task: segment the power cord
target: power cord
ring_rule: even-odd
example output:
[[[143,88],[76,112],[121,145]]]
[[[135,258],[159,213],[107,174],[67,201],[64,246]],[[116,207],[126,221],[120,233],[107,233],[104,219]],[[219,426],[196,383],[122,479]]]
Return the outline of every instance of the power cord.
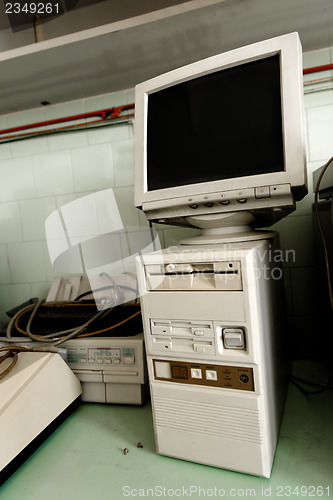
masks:
[[[315,191],[315,197],[314,201],[315,211],[316,216],[321,237],[323,244],[325,259],[326,271],[330,304],[333,312],[333,296],[331,279],[330,270],[329,258],[327,244],[320,218],[318,202],[319,194],[319,190],[322,179],[326,171],[333,162],[333,156],[328,161],[323,167],[316,184]]]
[[[7,359],[11,357],[13,358],[11,364],[4,370],[0,373],[0,380],[4,378],[14,367],[18,359],[18,352],[26,352],[31,350],[21,346],[5,346],[7,347],[2,347],[0,348],[0,352],[5,352],[5,354],[1,355],[0,358],[0,364],[1,364]]]

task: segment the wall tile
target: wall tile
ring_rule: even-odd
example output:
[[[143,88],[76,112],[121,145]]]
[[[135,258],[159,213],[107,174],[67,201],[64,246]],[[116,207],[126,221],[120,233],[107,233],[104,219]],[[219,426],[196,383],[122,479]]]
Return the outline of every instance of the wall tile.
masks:
[[[309,161],[315,161],[322,160],[327,161],[332,155],[333,118],[333,105],[326,106],[322,106],[314,108],[309,108],[307,111],[308,130],[309,148]]]
[[[126,104],[126,92],[122,90],[121,91],[115,92],[87,98],[84,102],[84,108],[85,112],[89,112],[101,110],[123,105]]]
[[[325,65],[330,63],[331,61],[331,53],[330,48],[326,48],[318,50],[312,51],[311,51],[304,53],[303,54],[303,67],[306,68],[310,68]]]
[[[93,193],[91,192],[83,192],[79,193],[75,193],[60,195],[56,196],[56,204],[57,208],[61,208],[64,205],[82,197]]]
[[[0,145],[0,160],[1,160],[5,159],[10,158],[11,154],[10,147],[9,143],[3,143],[1,144]]]
[[[133,89],[127,89],[126,92],[126,104],[131,104],[135,103],[135,88],[131,88]]]
[[[9,318],[5,312],[19,305],[25,301],[31,299],[31,291],[30,284],[13,284],[7,285],[0,285],[0,320],[2,324],[9,324]]]
[[[62,152],[57,152],[33,156],[32,162],[37,196],[43,196],[60,194],[73,193],[73,180],[71,166],[71,159],[69,151],[60,151]]]
[[[61,274],[58,270],[53,267],[51,261],[48,249],[46,242],[42,242],[42,246],[45,271],[45,280],[49,285],[47,286],[50,286],[52,281],[55,277],[61,276]]]
[[[44,107],[44,113],[45,117],[44,120],[46,121],[82,114],[84,113],[84,105],[83,100],[76,100],[74,101],[70,101],[52,105],[48,105]],[[58,126],[66,125],[66,121],[63,124]]]
[[[137,212],[139,217],[140,225],[141,226],[148,226],[149,224],[148,220],[147,220],[146,216],[142,210],[137,208]],[[164,225],[156,224],[153,226],[157,229],[162,227],[162,230],[165,226]],[[133,202],[134,204],[134,199]]]
[[[93,130],[88,130],[88,143],[93,145],[94,144],[98,144],[128,139],[130,135],[129,132],[129,126],[125,123],[120,124],[116,124],[100,126]]]
[[[134,206],[134,191],[133,187],[120,187],[113,190],[123,224],[126,226],[139,226],[140,224],[138,210]]]
[[[55,199],[51,197],[41,198],[32,200],[28,200],[20,202],[20,209],[23,234],[23,240],[26,241],[41,240],[45,239],[45,221],[47,217],[52,211],[56,209],[56,204]]]
[[[8,125],[8,116],[10,115],[0,115],[0,130],[6,129],[9,128]]]
[[[319,82],[317,80],[333,76],[332,70],[327,70],[323,72],[318,72],[304,75],[303,79],[305,84],[304,87],[305,94],[304,101],[305,108],[313,107],[331,104],[333,103],[333,90],[327,90],[317,91],[321,87],[331,86],[331,82]],[[328,47],[321,50],[313,51],[303,54],[303,67],[306,68],[316,67],[332,63],[331,62],[331,51]],[[310,90],[317,90],[311,94]],[[310,81],[313,82],[317,81],[316,83],[309,84]]]
[[[0,283],[2,284],[11,282],[10,281],[10,277],[8,265],[7,245],[0,245]]]
[[[112,188],[104,190],[101,190],[87,196],[82,197],[61,207],[61,213],[69,239],[72,245],[76,244],[106,233],[122,230],[122,223]]]
[[[48,147],[49,151],[55,151],[68,150],[72,148],[77,148],[85,146],[88,144],[87,133],[84,131],[69,131],[67,132],[57,133],[47,136]]]
[[[305,87],[304,104],[305,109],[326,105],[333,104],[333,90],[324,90],[312,92],[310,91],[310,87]],[[316,89],[315,84],[311,88]],[[317,85],[317,89],[319,88]]]
[[[127,186],[134,185],[134,140],[132,139],[130,140],[114,142],[112,146],[113,161],[115,173],[115,186]]]
[[[135,131],[134,129],[135,119],[134,119],[130,121],[128,126],[129,128],[129,137],[130,139],[134,139],[135,137]]]
[[[80,192],[103,189],[114,186],[114,177],[112,153],[110,144],[101,144],[71,150],[73,176],[74,180],[74,189],[76,192]]]
[[[40,300],[42,300],[46,298],[50,287],[50,283],[32,283],[31,286],[31,298],[35,297],[39,299]]]
[[[12,244],[8,245],[8,252],[9,266],[12,283],[28,283],[42,281],[46,281],[46,275],[44,262],[43,247],[41,242],[27,242],[29,243]]]
[[[7,203],[0,203],[0,243],[7,243],[18,242],[22,240],[22,228],[20,216],[19,206],[17,202],[11,202]]]
[[[3,202],[27,198],[31,198],[35,196],[35,189],[31,157],[27,157],[23,158],[18,158],[5,160],[0,163],[0,176],[1,180],[0,187],[0,200]]]
[[[8,128],[12,128],[31,124],[38,123],[45,120],[44,115],[44,111],[45,109],[42,105],[41,107],[10,113],[7,116],[7,120]]]
[[[18,157],[25,157],[30,155],[42,153],[48,151],[48,145],[46,137],[34,137],[28,139],[20,140],[9,143],[10,147],[11,154],[13,158]]]

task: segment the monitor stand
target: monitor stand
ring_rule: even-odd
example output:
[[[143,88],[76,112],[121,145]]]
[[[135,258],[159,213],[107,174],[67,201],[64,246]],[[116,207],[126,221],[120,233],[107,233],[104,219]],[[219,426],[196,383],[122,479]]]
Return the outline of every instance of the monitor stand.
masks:
[[[180,241],[184,245],[194,245],[199,244],[203,245],[212,244],[221,244],[249,241],[260,240],[274,237],[277,233],[273,231],[257,231],[251,226],[255,221],[255,217],[248,211],[232,212],[220,214],[216,214],[202,215],[186,217],[187,222],[193,226],[202,229],[202,234]]]

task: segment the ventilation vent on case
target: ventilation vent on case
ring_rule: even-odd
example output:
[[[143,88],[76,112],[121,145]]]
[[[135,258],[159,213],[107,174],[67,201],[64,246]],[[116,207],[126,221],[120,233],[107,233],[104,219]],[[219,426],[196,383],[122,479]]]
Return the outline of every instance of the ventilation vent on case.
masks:
[[[190,401],[159,397],[153,397],[155,422],[156,426],[162,426],[179,430],[198,433],[258,444],[262,444],[263,440],[260,416],[258,410],[240,408],[236,407],[203,403],[195,403]]]

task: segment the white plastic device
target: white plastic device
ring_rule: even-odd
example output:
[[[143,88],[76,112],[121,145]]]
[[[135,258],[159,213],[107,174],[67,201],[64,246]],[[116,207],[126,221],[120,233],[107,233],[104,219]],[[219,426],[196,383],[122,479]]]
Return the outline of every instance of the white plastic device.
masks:
[[[20,352],[18,356],[17,363],[9,373],[0,382],[0,440],[1,444],[0,465],[0,483],[7,479],[11,472],[27,458],[23,453],[30,448],[29,455],[32,450],[32,446],[42,435],[46,437],[46,431],[51,429],[51,425],[61,418],[75,403],[79,399],[82,392],[80,382],[63,360],[59,354],[36,352]],[[2,363],[2,369],[6,369],[11,364],[11,357]]]

